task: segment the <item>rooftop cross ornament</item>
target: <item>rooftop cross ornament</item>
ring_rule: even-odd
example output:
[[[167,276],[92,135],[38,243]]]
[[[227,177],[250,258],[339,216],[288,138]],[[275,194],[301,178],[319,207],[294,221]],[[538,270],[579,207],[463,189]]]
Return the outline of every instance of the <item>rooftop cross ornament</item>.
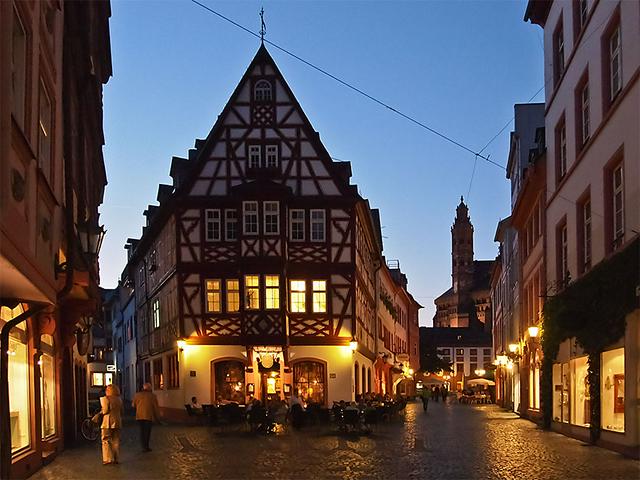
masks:
[[[264,10],[262,7],[260,12],[261,24],[261,28],[259,34],[260,32],[261,43],[264,43],[264,36],[266,32],[266,26],[264,20]]]

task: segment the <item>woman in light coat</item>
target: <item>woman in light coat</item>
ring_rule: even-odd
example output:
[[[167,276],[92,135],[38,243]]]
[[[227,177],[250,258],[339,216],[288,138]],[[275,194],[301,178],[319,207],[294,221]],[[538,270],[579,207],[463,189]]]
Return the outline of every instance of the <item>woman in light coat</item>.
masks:
[[[118,464],[119,459],[120,433],[122,422],[123,405],[118,387],[114,385],[108,385],[106,388],[105,396],[100,398],[101,410],[103,417],[101,426],[102,454],[103,465]]]

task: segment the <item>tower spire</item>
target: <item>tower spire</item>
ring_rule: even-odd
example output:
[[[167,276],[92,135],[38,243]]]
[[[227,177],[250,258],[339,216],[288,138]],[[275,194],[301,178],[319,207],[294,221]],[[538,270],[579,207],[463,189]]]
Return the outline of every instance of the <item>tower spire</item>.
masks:
[[[264,20],[264,10],[262,7],[259,15],[260,15],[261,20],[261,28],[259,34],[260,32],[261,43],[264,44],[264,37],[266,33],[266,26]]]

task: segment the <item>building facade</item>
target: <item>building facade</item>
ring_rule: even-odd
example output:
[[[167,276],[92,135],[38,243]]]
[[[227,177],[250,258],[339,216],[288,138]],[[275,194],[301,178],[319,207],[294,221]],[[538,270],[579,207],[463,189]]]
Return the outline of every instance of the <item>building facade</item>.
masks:
[[[553,1],[545,2],[531,0],[528,5],[525,19],[544,28],[546,98],[545,123],[547,153],[545,253],[547,298],[545,306],[543,343],[555,347],[543,360],[549,380],[547,390],[543,394],[548,422],[554,430],[638,456],[640,435],[637,402],[640,336],[640,311],[638,307],[638,233],[640,229],[640,122],[640,4],[636,2]],[[578,324],[563,321],[567,317],[581,319]]]
[[[333,162],[265,47],[261,46],[206,140],[198,140],[186,159],[174,157],[171,166],[172,185],[160,185],[158,195],[159,206],[150,206],[145,212],[147,223],[140,240],[129,240],[128,274],[133,281],[137,328],[137,381],[151,383],[166,416],[184,415],[184,405],[195,395],[203,404],[231,400],[242,404],[250,397],[262,399],[285,398],[295,392],[307,401],[329,406],[333,400],[352,400],[358,393],[382,389],[375,376],[378,342],[378,275],[385,270],[378,214],[349,182],[351,170],[348,162]],[[408,350],[408,329],[405,321],[401,337],[390,351],[398,354]],[[392,389],[393,381],[390,377],[383,388]],[[409,309],[404,301],[402,308],[407,320]]]
[[[106,177],[102,153],[102,88],[111,74],[109,30],[110,3],[101,1],[88,4],[49,1],[33,2],[6,1],[0,3],[0,134],[0,281],[2,343],[0,361],[0,477],[25,476],[36,470],[76,437],[80,422],[87,414],[86,356],[92,323],[100,318],[99,276],[97,258],[102,232],[99,222],[98,206],[102,201]]]

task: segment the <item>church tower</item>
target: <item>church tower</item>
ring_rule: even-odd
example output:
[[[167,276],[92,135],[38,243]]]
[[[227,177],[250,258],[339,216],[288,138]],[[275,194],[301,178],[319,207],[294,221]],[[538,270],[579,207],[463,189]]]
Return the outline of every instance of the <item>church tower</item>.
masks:
[[[452,279],[453,293],[463,295],[470,292],[473,284],[473,272],[474,268],[473,261],[473,226],[470,221],[467,205],[464,203],[463,196],[456,210],[456,217],[453,225],[451,229],[452,239]]]

